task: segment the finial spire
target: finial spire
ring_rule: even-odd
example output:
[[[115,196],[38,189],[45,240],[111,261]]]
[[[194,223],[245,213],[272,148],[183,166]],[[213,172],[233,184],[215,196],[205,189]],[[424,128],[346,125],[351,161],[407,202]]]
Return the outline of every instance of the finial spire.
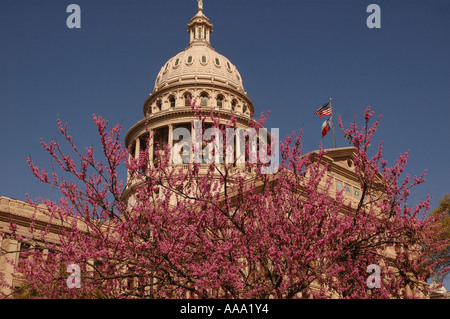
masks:
[[[197,0],[198,4],[198,11],[194,17],[193,17],[188,25],[188,31],[190,34],[190,41],[189,46],[194,45],[202,45],[206,44],[206,45],[210,46],[210,36],[212,32],[212,28],[213,26],[203,12],[203,0]]]

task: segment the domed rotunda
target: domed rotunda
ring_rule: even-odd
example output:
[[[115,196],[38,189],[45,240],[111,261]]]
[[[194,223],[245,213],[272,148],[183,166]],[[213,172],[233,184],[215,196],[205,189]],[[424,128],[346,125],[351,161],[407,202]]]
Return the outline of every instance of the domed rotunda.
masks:
[[[153,91],[146,100],[143,106],[144,118],[135,124],[127,133],[125,139],[125,145],[131,149],[130,156],[135,157],[142,156],[143,152],[149,156],[149,164],[153,163],[155,150],[162,148],[163,143],[167,143],[172,149],[176,141],[172,140],[174,129],[181,127],[186,128],[189,132],[193,132],[192,121],[197,119],[189,101],[195,101],[195,106],[200,106],[202,111],[209,113],[212,109],[215,115],[220,115],[221,121],[227,121],[233,113],[236,118],[238,128],[247,129],[254,113],[254,106],[244,89],[242,78],[236,67],[229,59],[215,51],[211,45],[210,38],[213,31],[213,26],[208,18],[204,15],[202,1],[199,1],[198,11],[187,26],[187,30],[189,34],[189,44],[186,49],[168,60],[162,67],[157,76]],[[148,151],[146,142],[149,134],[154,134],[153,143],[150,143]]]

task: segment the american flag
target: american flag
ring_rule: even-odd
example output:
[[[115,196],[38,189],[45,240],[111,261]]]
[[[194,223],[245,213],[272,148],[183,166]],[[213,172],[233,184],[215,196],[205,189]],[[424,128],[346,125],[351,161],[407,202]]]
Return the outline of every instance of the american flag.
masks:
[[[315,113],[316,114],[320,116],[321,119],[324,116],[331,115],[332,113],[331,105],[331,101],[329,101],[318,109]]]

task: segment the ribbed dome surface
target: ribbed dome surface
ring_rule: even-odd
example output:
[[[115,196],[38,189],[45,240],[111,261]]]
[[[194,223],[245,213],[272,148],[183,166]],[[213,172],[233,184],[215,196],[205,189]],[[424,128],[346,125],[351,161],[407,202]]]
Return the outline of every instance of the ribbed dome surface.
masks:
[[[244,93],[243,83],[240,74],[234,65],[224,56],[216,52],[212,47],[210,41],[210,36],[212,32],[212,25],[207,17],[203,14],[203,10],[200,7],[197,13],[188,25],[188,31],[190,34],[190,42],[187,48],[170,59],[161,69],[156,79],[154,89],[157,91],[167,86],[174,84],[179,84],[186,80],[190,82],[193,80],[198,83],[219,84]]]
[[[191,46],[171,58],[161,69],[157,77],[155,84],[155,89],[159,90],[165,86],[171,84],[186,80],[194,79],[200,82],[219,82],[225,85],[229,85],[236,90],[244,91],[242,80],[240,74],[235,66],[224,56],[218,53],[206,44],[200,44]]]

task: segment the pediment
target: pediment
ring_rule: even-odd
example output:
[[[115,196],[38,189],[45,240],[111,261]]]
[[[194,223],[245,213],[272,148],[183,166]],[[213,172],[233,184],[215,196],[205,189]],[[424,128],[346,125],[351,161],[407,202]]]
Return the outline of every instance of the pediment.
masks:
[[[322,162],[328,164],[328,171],[333,173],[333,175],[339,175],[344,176],[348,179],[358,181],[358,178],[355,169],[354,161],[356,157],[357,151],[355,147],[346,147],[342,148],[325,149],[326,154],[322,157]],[[311,160],[313,161],[317,159],[318,151],[311,152]],[[377,182],[381,182],[382,178],[381,173],[377,173]]]
[[[341,148],[325,149],[326,154],[323,156],[322,161],[328,164],[334,164],[342,167],[345,169],[354,171],[353,162],[356,156],[356,149],[353,147],[344,147],[346,148]],[[313,151],[310,155],[311,160],[314,161],[316,160],[318,155],[318,151]]]
[[[328,149],[327,148],[325,157],[329,160],[328,161],[346,170],[350,170],[350,171],[354,172],[354,160],[356,157],[356,149],[353,147],[346,147],[344,148],[340,148]]]

